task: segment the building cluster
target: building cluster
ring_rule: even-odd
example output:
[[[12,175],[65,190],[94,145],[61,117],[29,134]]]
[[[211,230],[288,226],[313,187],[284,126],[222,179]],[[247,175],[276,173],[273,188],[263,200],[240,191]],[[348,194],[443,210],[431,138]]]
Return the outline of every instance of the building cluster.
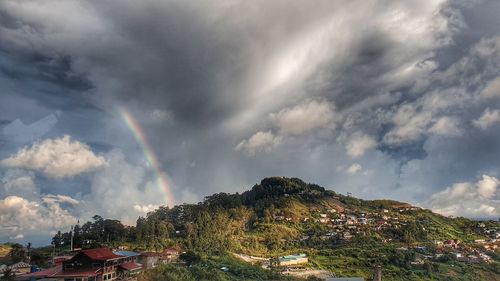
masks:
[[[108,248],[99,248],[95,249],[80,250],[72,255],[54,257],[52,261],[52,267],[47,269],[34,271],[31,266],[29,270],[27,269],[17,272],[15,279],[19,281],[28,280],[74,281],[91,281],[126,280],[135,280],[137,274],[146,269],[154,268],[160,264],[176,262],[179,256],[179,251],[176,249],[166,249],[162,252],[147,252],[139,253],[122,249],[114,251]]]
[[[437,240],[433,242],[436,248],[436,257],[438,258],[446,254],[448,254],[458,261],[469,263],[491,263],[492,261],[491,257],[488,254],[488,252],[493,252],[499,247],[500,241],[496,240],[477,239],[468,243],[463,243],[458,240],[449,240],[441,241]]]
[[[324,240],[331,239],[345,241],[349,241],[356,235],[364,235],[368,229],[378,232],[382,232],[388,229],[397,229],[407,225],[408,221],[404,219],[403,213],[421,210],[420,208],[405,204],[401,205],[393,206],[391,210],[387,209],[382,209],[377,212],[364,212],[340,207],[325,209],[314,217],[303,217],[298,219],[291,216],[279,215],[274,216],[274,220],[278,222],[282,221],[289,222],[304,222],[302,223],[314,222],[324,224],[329,230],[320,237]],[[305,241],[311,237],[305,236],[297,241]]]

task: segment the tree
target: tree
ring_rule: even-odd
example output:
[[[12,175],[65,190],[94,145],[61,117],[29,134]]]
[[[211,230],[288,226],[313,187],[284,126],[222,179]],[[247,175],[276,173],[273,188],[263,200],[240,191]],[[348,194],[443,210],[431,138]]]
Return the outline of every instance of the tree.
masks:
[[[182,253],[179,257],[181,260],[185,261],[188,266],[199,262],[201,261],[201,256],[195,252],[193,251],[187,251],[186,253]]]
[[[15,263],[22,261],[26,258],[26,252],[24,248],[21,244],[15,243],[17,244],[13,244],[12,247],[10,254],[12,261]]]
[[[3,281],[14,281],[15,279],[15,275],[11,268],[7,268],[3,271],[3,275],[1,279]]]

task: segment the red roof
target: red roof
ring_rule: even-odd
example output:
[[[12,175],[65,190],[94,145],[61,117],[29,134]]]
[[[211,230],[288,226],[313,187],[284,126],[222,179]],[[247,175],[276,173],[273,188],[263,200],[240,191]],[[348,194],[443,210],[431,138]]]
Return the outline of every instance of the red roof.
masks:
[[[127,263],[120,264],[119,267],[124,269],[130,271],[142,268],[142,265],[134,262],[125,262]]]
[[[45,278],[50,277],[58,273],[62,270],[62,265],[58,265],[58,266],[40,271],[35,272],[31,273],[24,274],[16,276],[15,280],[29,280],[32,278],[30,277],[41,278]]]
[[[178,254],[179,252],[180,251],[174,248],[166,248],[165,250],[164,248],[163,254]]]
[[[98,249],[93,249],[83,250],[79,253],[81,253],[89,257],[90,259],[98,261],[104,261],[122,258],[124,257],[113,253],[110,249],[106,248],[96,248]]]
[[[57,277],[55,278],[62,277],[87,277],[96,276],[101,269],[100,268],[98,269],[88,269],[64,271],[60,271],[49,277]]]
[[[85,269],[79,270],[63,271],[61,265],[41,271],[16,276],[16,280],[30,280],[31,277],[40,278],[54,278],[63,277],[61,278],[68,277],[88,277],[97,275],[101,269]]]

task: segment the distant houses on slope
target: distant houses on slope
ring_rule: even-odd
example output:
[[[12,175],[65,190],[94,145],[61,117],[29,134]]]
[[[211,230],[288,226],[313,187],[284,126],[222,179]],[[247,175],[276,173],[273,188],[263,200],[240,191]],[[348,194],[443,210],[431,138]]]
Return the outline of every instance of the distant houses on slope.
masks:
[[[30,280],[73,281],[110,281],[119,279],[124,280],[132,279],[140,272],[145,269],[153,268],[162,263],[168,263],[177,261],[180,252],[175,249],[167,249],[161,253],[151,252],[138,253],[133,251],[121,250],[113,251],[108,248],[98,248],[78,251],[75,255],[70,257],[66,256],[60,257],[54,259],[54,267],[47,269],[30,273],[31,267],[29,264],[21,264],[17,265],[18,271],[15,279],[19,281]]]

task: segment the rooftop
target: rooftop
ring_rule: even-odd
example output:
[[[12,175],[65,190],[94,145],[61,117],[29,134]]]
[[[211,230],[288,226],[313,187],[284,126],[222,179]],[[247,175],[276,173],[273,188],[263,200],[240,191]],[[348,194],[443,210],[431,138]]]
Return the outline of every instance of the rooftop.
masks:
[[[114,253],[108,248],[96,248],[98,249],[93,249],[83,250],[79,252],[89,257],[90,259],[98,261],[104,261],[122,258],[124,257]]]
[[[124,250],[119,250],[117,251],[113,251],[114,254],[127,257],[139,256],[141,254],[136,252]]]
[[[137,270],[142,268],[142,264],[140,264],[133,262],[129,262],[121,264],[120,263],[119,267],[126,270],[130,271]]]

